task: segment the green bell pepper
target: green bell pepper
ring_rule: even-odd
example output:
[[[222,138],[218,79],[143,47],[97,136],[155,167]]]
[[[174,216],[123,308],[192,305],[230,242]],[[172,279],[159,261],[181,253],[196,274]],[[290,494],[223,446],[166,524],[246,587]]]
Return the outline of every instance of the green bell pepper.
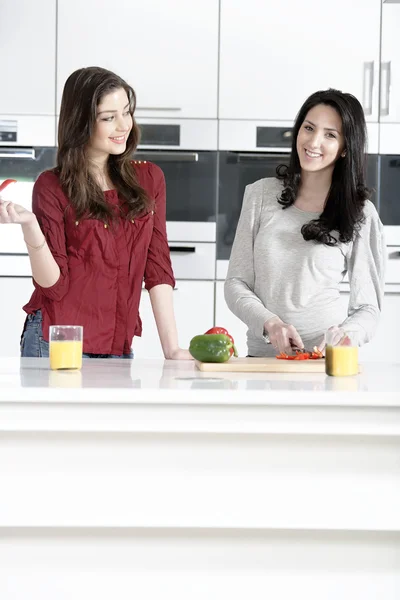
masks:
[[[220,362],[220,363],[228,361],[231,355],[231,350],[233,347],[235,356],[238,356],[234,345],[229,337],[224,334],[205,334],[196,336],[190,341],[189,351],[193,358],[202,362]]]

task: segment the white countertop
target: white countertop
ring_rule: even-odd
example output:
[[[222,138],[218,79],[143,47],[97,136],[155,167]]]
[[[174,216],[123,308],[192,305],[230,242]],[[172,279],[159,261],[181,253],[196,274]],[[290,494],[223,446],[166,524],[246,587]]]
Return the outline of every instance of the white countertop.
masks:
[[[48,359],[33,359],[5,358],[0,360],[0,403],[20,402],[29,403],[66,402],[70,403],[147,404],[255,405],[318,406],[400,406],[400,363],[376,364],[364,364],[360,376],[346,378],[329,377],[322,373],[287,374],[263,373],[206,373],[198,371],[191,361],[97,359],[85,360],[81,371],[50,371]]]

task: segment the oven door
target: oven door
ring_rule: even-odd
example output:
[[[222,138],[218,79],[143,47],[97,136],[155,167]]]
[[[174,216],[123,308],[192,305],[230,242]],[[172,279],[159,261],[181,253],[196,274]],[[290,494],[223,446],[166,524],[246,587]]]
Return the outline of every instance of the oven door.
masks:
[[[243,197],[246,186],[262,178],[274,177],[279,164],[288,164],[289,153],[275,153],[231,152],[220,152],[220,174],[218,220],[217,225],[217,260],[229,260],[232,246],[242,206]]]
[[[164,173],[166,181],[167,195],[167,221],[182,222],[199,222],[216,223],[216,198],[217,188],[216,184],[217,172],[217,152],[210,151],[141,150],[136,152],[134,158],[138,160],[150,161],[158,165]]]
[[[382,155],[380,158],[380,180],[379,211],[380,217],[385,227],[386,241],[388,245],[395,246],[400,246],[400,155]]]
[[[0,182],[8,178],[14,179],[18,182],[6,188],[2,194],[5,199],[18,203],[31,211],[32,203],[32,191],[34,183],[40,173],[55,166],[56,148],[22,148],[18,147],[12,148],[1,147],[0,152]],[[26,246],[24,242],[21,228],[11,225],[0,225],[0,276],[30,275],[30,266]]]

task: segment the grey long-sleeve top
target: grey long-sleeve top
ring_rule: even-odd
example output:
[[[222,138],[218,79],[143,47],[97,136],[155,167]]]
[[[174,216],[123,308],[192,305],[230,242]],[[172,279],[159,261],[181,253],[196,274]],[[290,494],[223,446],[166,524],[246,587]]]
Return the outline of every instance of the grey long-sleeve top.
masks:
[[[319,344],[328,328],[334,325],[342,325],[349,331],[353,331],[360,346],[372,338],[379,318],[384,290],[385,246],[383,235],[383,227],[373,204],[367,200],[364,210],[364,221],[353,242],[332,247],[311,241],[305,241],[301,233],[301,226],[318,217],[316,213],[301,211],[295,205],[283,210],[276,200],[282,190],[282,183],[274,178],[260,180],[246,187],[241,213],[232,250],[225,287],[225,298],[230,310],[248,326],[248,352],[254,356],[269,356],[275,353],[264,337],[264,322],[277,315],[285,322],[294,325],[301,336],[306,349]],[[350,294],[347,315],[343,313],[343,303],[340,299],[340,285],[347,272],[349,276]]]

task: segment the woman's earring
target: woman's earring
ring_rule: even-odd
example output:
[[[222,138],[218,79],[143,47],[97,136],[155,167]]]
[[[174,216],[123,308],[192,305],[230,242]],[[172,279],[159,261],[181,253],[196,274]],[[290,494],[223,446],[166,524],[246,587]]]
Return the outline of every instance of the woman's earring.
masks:
[[[346,151],[344,151],[343,153],[342,151],[341,157],[343,157],[343,159],[346,155]]]

